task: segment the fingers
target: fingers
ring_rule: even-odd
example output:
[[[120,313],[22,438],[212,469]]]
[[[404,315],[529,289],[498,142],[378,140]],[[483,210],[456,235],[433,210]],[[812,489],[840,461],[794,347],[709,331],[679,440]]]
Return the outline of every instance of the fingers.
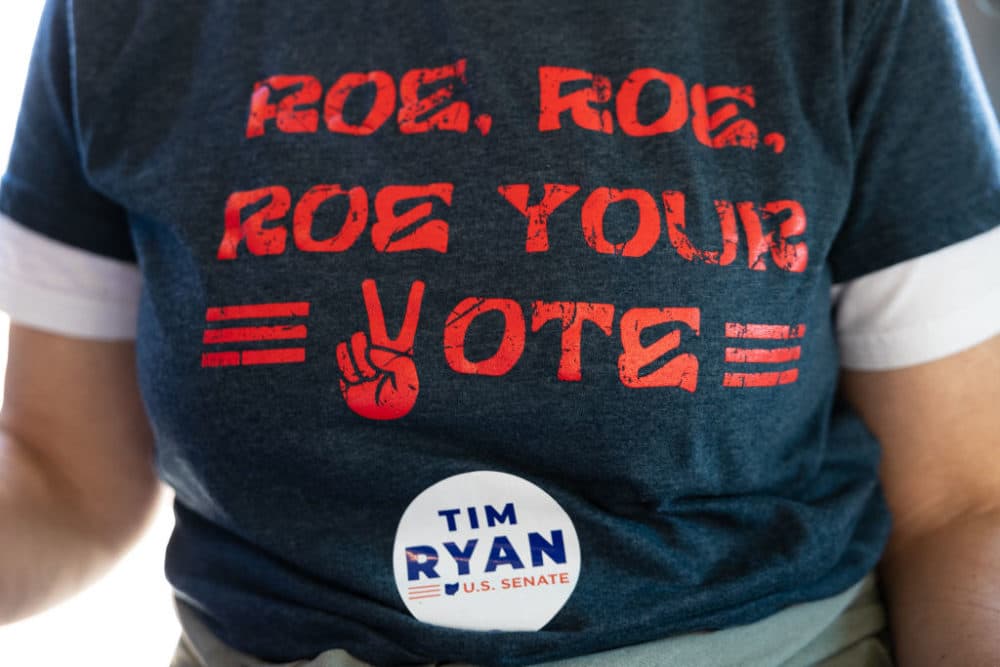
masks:
[[[351,358],[347,343],[341,341],[336,348],[336,354],[338,366],[346,382],[353,384],[359,383],[361,379]]]
[[[368,338],[364,332],[356,332],[351,338],[350,344],[357,370],[363,378],[369,379],[374,378],[378,373],[368,360]]]
[[[400,350],[371,346],[365,332],[355,332],[348,342],[340,342],[336,347],[336,357],[338,366],[345,381],[349,384],[358,384],[385,374],[392,374],[394,365],[401,358],[410,358],[409,354]]]
[[[402,350],[412,350],[418,325],[422,300],[425,289],[425,284],[421,281],[416,281],[412,284],[408,299],[407,306],[400,332],[396,339],[392,342],[396,344],[392,347]]]
[[[339,383],[340,392],[350,410],[362,417],[379,420],[398,419],[409,413],[415,403],[419,390],[419,380],[411,352],[371,345],[366,332],[356,332],[349,340],[340,342],[336,347],[337,364],[341,372]]]
[[[378,373],[369,360],[368,339],[364,332],[357,332],[350,338],[350,343],[342,342],[337,345],[336,350],[337,363],[346,381],[352,384],[356,384],[368,379],[375,378]]]
[[[362,284],[362,293],[367,313],[372,340],[376,344],[382,345],[390,340],[387,332],[384,314],[375,281],[371,279],[365,279]]]
[[[369,358],[368,338],[363,331],[358,331],[351,337],[350,346],[346,343],[337,343],[337,364],[346,381],[352,384],[356,384],[373,378],[380,373],[372,364]]]
[[[401,327],[398,335],[394,338],[390,338],[387,332],[385,317],[378,291],[374,280],[368,279],[363,282],[362,291],[369,322],[369,330],[371,334],[371,340],[374,345],[402,351],[412,349],[419,321],[420,312],[425,285],[422,281],[415,281],[411,286]]]

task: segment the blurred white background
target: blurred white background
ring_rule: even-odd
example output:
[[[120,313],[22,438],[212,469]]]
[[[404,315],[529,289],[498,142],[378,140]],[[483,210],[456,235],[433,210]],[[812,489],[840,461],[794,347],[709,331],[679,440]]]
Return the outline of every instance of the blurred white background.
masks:
[[[166,494],[158,515],[145,538],[113,572],[79,596],[46,613],[14,625],[0,628],[0,665],[36,665],[40,666],[73,665],[111,667],[166,666],[179,632],[172,611],[169,588],[162,575],[163,552],[173,523]],[[32,42],[43,1],[39,0],[6,0],[0,12],[0,174],[5,169]],[[991,0],[959,0],[969,22],[973,38],[995,100],[1000,98],[1000,12],[989,10]],[[6,364],[7,348],[7,319],[0,312],[0,377]]]
[[[166,493],[160,510],[147,535],[115,570],[83,593],[46,613],[10,626],[0,627],[0,665],[16,667],[27,665],[46,667],[69,665],[112,667],[167,667],[179,632],[172,610],[170,591],[162,572],[163,554],[173,521]],[[34,35],[43,3],[39,0],[4,0],[0,12],[0,174],[5,170]],[[6,365],[7,351],[7,318],[0,312],[0,378]],[[0,383],[0,403],[3,394]]]
[[[959,0],[959,6],[964,16],[977,57],[984,75],[985,82],[990,93],[995,111],[1000,117],[1000,0]]]

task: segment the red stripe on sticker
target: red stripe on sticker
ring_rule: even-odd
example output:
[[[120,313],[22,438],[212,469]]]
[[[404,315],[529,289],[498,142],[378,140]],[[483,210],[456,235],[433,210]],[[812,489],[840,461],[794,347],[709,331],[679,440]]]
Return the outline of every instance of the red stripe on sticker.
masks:
[[[428,595],[427,594],[421,595],[414,595],[408,596],[408,600],[413,600],[428,599],[437,597],[441,597],[441,593],[435,593]]]
[[[207,308],[205,321],[212,322],[239,319],[268,318],[277,317],[304,317],[309,315],[310,306],[309,302],[286,302],[282,303],[258,304]]]
[[[307,337],[307,327],[303,325],[288,325],[284,326],[260,327],[244,327],[209,329],[204,332],[203,344],[273,340],[302,339]]]
[[[249,350],[241,353],[241,361],[242,365],[281,364],[288,363],[300,363],[305,361],[305,348],[282,348],[284,349],[260,350]]]
[[[201,359],[201,368],[236,366],[240,365],[240,356],[239,352],[214,352],[212,353],[203,353]]]
[[[780,372],[758,373],[725,373],[723,382],[723,386],[732,388],[769,387],[794,383],[798,378],[798,369],[792,369]]]
[[[725,334],[728,338],[781,340],[788,339],[802,338],[806,330],[805,323],[792,326],[788,325],[755,324],[747,323],[747,324],[727,322],[725,326]]]
[[[734,348],[730,347],[725,349],[725,362],[730,363],[783,363],[800,359],[801,353],[801,346],[769,349]]]

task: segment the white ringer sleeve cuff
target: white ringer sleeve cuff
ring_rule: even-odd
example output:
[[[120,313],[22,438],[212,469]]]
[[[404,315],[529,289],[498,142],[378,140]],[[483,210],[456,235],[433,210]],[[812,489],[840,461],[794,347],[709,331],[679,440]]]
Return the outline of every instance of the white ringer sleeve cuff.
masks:
[[[858,370],[890,370],[932,361],[967,349],[1000,333],[1000,226],[992,230],[935,252],[904,262],[835,287],[834,293],[837,304],[836,323],[842,367]]]
[[[53,333],[80,338],[106,340],[126,340],[135,338],[140,294],[142,290],[142,277],[136,265],[108,258],[60,243],[26,228],[0,214],[0,310],[7,312],[13,322]]]

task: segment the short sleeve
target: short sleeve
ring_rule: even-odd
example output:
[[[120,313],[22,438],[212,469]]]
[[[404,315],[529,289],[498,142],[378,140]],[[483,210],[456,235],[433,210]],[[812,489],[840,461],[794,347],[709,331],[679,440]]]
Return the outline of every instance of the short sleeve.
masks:
[[[7,172],[0,183],[0,307],[17,323],[65,335],[93,339],[134,339],[142,279],[138,270],[125,211],[89,184],[79,145],[74,103],[72,30],[66,0],[49,0],[44,9],[32,58]]]
[[[831,250],[830,262],[835,282],[845,282],[989,231],[1000,223],[1000,135],[956,5],[948,0],[887,0],[871,3],[864,29],[847,63],[848,99],[855,164],[853,193],[847,217]]]
[[[1000,226],[991,231],[835,286],[836,328],[842,367],[857,370],[890,370],[933,361],[964,350],[1000,334],[1000,264],[994,260],[1000,253]]]
[[[7,172],[0,183],[0,212],[24,227],[59,242],[109,258],[133,262],[135,257],[125,211],[93,188],[88,181],[79,146],[74,100],[72,29],[67,0],[48,0],[44,9],[33,53]]]

